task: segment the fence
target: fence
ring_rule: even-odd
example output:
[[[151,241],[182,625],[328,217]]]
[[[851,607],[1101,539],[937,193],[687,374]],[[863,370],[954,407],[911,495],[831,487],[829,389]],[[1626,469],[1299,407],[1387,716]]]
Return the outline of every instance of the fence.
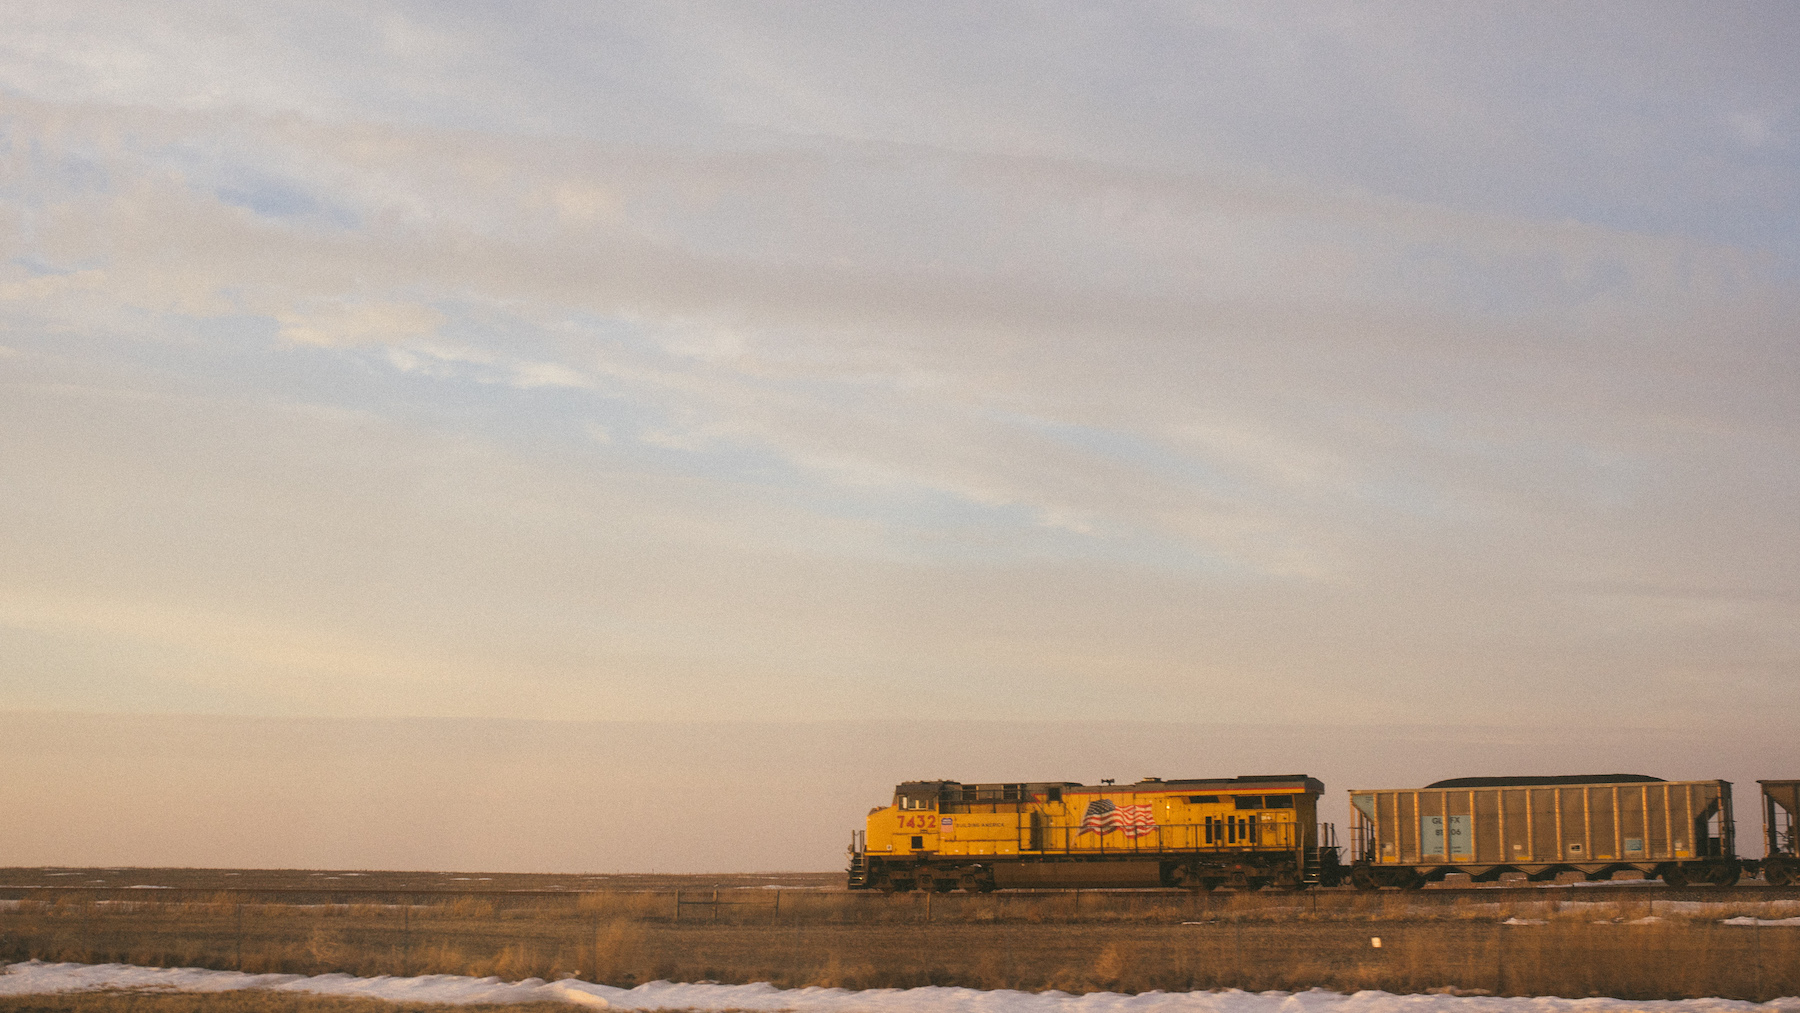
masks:
[[[294,892],[137,896],[64,891],[0,902],[0,960],[44,959],[301,973],[498,975],[506,978],[574,976],[627,985],[660,978],[876,987],[939,984],[1036,989],[1357,988],[1665,998],[1708,995],[1755,999],[1800,994],[1800,927],[1720,924],[1735,914],[1800,914],[1796,890],[1686,891],[1719,902],[1671,899],[1672,891],[1606,890],[1629,896],[1586,899],[1594,890],[1187,895],[1160,891],[1048,891],[975,895],[878,895],[835,891],[677,890],[628,893],[302,894]]]

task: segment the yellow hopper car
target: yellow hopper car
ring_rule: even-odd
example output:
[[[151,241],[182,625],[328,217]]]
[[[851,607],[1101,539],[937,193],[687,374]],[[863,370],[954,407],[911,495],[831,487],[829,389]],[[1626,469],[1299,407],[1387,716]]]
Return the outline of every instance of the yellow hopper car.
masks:
[[[1317,823],[1317,800],[1324,787],[1320,781],[1302,774],[1163,781],[1156,777],[1125,785],[1060,782],[969,784],[953,781],[913,781],[897,785],[891,804],[870,810],[865,829],[854,834],[850,851],[849,886],[854,889],[988,892],[996,888],[1177,886],[1190,888],[1335,885],[1341,875],[1332,827]]]
[[[1761,780],[1764,822],[1765,858],[1759,863],[1761,873],[1768,884],[1774,886],[1800,885],[1800,839],[1796,835],[1795,820],[1800,814],[1800,780]]]
[[[1419,789],[1351,790],[1354,852],[1349,878],[1360,889],[1388,886],[1414,888],[1459,872],[1479,882],[1519,873],[1538,881],[1564,876],[1605,879],[1621,873],[1661,878],[1670,887],[1700,882],[1723,886],[1735,885],[1742,870],[1735,851],[1731,783],[1724,781],[1666,781],[1645,775],[1609,774],[1544,777],[1473,777],[1440,781]]]

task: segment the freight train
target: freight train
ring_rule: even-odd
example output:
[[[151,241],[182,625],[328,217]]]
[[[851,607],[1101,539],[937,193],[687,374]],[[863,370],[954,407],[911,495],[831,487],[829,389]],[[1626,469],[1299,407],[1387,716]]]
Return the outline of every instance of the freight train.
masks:
[[[1358,789],[1350,791],[1351,844],[1346,857],[1332,825],[1316,819],[1323,782],[1302,774],[1088,784],[1069,782],[981,783],[910,781],[897,785],[890,805],[870,809],[864,829],[852,833],[847,884],[852,889],[947,892],[1039,887],[1176,887],[1190,890],[1333,887],[1347,881],[1360,889],[1417,888],[1453,875],[1481,883],[1507,878],[1660,878],[1670,886],[1735,884],[1743,873],[1760,874],[1772,885],[1800,884],[1800,846],[1793,827],[1800,808],[1800,780],[1761,780],[1765,854],[1760,860],[1737,856],[1729,781],[1672,782],[1640,775],[1452,779],[1415,789]]]

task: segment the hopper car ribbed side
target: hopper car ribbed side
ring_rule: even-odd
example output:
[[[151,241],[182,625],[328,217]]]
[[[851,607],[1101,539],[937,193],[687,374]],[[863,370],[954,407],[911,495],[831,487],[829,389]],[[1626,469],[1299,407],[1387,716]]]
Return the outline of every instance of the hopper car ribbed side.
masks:
[[[1611,774],[1524,778],[1466,778],[1438,782],[1419,789],[1351,790],[1351,881],[1360,888],[1417,887],[1452,874],[1466,874],[1479,883],[1519,874],[1533,881],[1563,876],[1600,880],[1622,874],[1661,878],[1672,887],[1692,883],[1735,884],[1743,868],[1735,849],[1731,786],[1727,781],[1667,781],[1642,775]]]

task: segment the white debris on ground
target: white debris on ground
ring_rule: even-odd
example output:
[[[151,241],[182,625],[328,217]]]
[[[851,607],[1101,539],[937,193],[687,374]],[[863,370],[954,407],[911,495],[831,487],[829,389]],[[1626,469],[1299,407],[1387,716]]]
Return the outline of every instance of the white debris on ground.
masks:
[[[1443,994],[1403,995],[1368,990],[1348,995],[1316,989],[1300,993],[1224,991],[1181,993],[1152,992],[1140,994],[992,991],[947,987],[861,990],[823,988],[779,989],[767,984],[733,985],[656,982],[625,989],[572,980],[504,982],[499,979],[441,975],[359,978],[342,974],[312,976],[244,973],[187,968],[151,968],[117,964],[95,965],[31,962],[11,965],[0,977],[0,995],[23,995],[106,989],[207,992],[259,989],[430,1003],[506,1003],[547,1000],[620,1010],[789,1011],[796,1013],[1800,1013],[1800,998],[1782,998],[1763,1003],[1721,999],[1634,1001],[1611,999],[1465,997]]]
[[[1733,926],[1800,926],[1800,917],[1794,917],[1778,919],[1764,919],[1744,916],[1746,917],[1736,917],[1723,920],[1721,924]]]

